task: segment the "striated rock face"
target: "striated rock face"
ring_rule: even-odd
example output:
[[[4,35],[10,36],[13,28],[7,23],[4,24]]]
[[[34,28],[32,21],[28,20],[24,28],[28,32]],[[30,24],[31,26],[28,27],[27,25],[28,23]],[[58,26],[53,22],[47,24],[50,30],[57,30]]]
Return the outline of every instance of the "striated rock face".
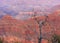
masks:
[[[1,39],[5,42],[3,43],[19,43],[17,42],[22,43],[38,43],[38,39],[40,36],[41,35],[42,35],[43,40],[42,38],[42,43],[48,43],[48,40],[52,41],[51,40],[53,35],[55,34],[59,36],[60,34],[60,14],[59,16],[60,12],[56,11],[57,12],[53,12],[52,14],[45,16],[33,16],[32,18],[22,21],[24,20],[17,20],[12,18],[11,16],[7,15],[6,15],[0,19],[0,35]],[[41,29],[41,33],[40,35],[40,28]],[[38,24],[38,22],[39,22],[39,23]],[[44,23],[41,23],[42,22]]]
[[[39,27],[38,27],[38,24],[33,20],[20,21],[20,20],[13,19],[11,16],[8,15],[4,16],[2,19],[0,19],[0,36],[3,37],[7,40],[10,41],[10,38],[11,40],[15,40],[17,38],[17,40],[19,40],[20,41],[21,39],[22,43],[28,43],[28,42],[30,43],[29,41],[36,41],[36,43],[37,43],[37,38],[40,35],[38,34],[39,33]],[[15,38],[15,39],[14,38]],[[36,40],[35,39],[36,39]]]

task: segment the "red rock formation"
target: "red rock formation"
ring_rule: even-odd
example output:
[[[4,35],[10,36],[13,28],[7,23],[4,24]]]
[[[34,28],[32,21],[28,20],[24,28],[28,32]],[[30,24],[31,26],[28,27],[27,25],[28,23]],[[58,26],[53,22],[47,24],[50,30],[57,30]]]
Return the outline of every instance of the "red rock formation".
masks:
[[[54,34],[60,35],[60,15],[59,17],[60,12],[58,11],[56,11],[51,14],[46,16],[34,16],[31,18],[23,21],[21,20],[17,20],[12,18],[12,17],[8,15],[4,16],[1,20],[0,18],[0,36],[5,38],[6,41],[7,39],[9,43],[10,43],[10,39],[14,41],[16,40],[16,41],[24,43],[38,43],[38,38],[40,35],[40,30],[38,30],[42,28],[41,32],[42,30],[42,38],[43,38],[42,43],[45,43],[43,41],[47,41],[45,42],[47,43],[49,39],[50,41],[52,37]],[[41,28],[39,26],[38,22],[42,22],[40,21],[44,22]],[[12,41],[11,43],[13,43]],[[40,23],[40,25],[41,25],[41,24]],[[45,40],[45,39],[46,39],[47,40]]]
[[[30,20],[22,21],[14,19],[10,16],[8,15],[4,16],[0,21],[0,34],[1,36],[5,36],[7,39],[7,37],[10,38],[7,36],[12,36],[14,40],[14,37],[18,37],[16,38],[21,39],[22,42],[24,43],[28,43],[29,42],[30,43],[29,41],[32,40],[36,41],[38,36],[39,34],[38,35],[39,30],[38,29],[38,25],[34,20]],[[22,41],[25,40],[24,42]],[[34,40],[35,38],[36,40]],[[9,40],[9,39],[8,38],[8,40]],[[27,42],[26,42],[26,41],[27,41]]]

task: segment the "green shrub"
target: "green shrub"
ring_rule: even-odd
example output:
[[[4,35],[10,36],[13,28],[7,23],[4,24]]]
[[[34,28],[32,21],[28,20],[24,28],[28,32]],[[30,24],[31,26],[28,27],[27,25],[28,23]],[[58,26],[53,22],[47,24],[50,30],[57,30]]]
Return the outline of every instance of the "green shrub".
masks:
[[[57,36],[58,40],[58,43],[60,43],[60,36]]]
[[[2,41],[0,37],[0,43],[3,43],[3,39]]]
[[[52,41],[52,43],[60,43],[60,36],[56,35],[54,35]]]

